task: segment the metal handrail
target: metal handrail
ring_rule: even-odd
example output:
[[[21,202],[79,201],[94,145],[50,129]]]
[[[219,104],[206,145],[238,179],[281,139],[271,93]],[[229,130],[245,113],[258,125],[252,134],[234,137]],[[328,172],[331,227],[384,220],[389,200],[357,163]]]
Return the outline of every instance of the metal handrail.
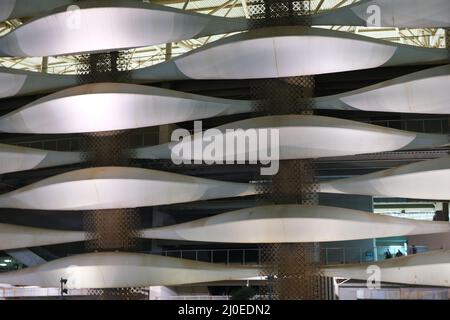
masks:
[[[390,248],[390,246],[375,246],[371,247],[335,247],[321,248],[321,263],[326,265],[331,264],[359,263],[367,262],[363,256],[363,252],[370,252],[374,253],[377,252],[377,257],[374,257],[375,261],[380,260],[384,260],[384,257],[379,258],[378,255],[380,249],[384,251],[386,249]],[[420,252],[424,252],[429,251],[429,248],[426,246],[416,245],[415,248]],[[406,255],[412,254],[411,253],[412,246],[408,246],[406,252],[402,253]],[[358,253],[353,255],[353,256],[358,258],[349,259],[350,253],[353,251]],[[330,259],[331,254],[329,254],[334,251],[335,253],[335,259]],[[395,252],[392,254],[395,255]]]
[[[231,249],[197,249],[175,250],[171,250],[153,251],[148,253],[157,254],[167,256],[173,256],[184,259],[188,259],[189,253],[195,258],[189,260],[202,261],[206,261],[199,258],[199,253],[204,253],[207,258],[208,256],[208,262],[214,263],[237,264],[247,265],[248,264],[261,264],[261,249],[257,248],[246,248],[244,249],[235,248]],[[231,256],[230,253],[241,253],[241,257],[238,259],[230,259]],[[224,253],[225,259],[217,258],[217,252]],[[256,254],[256,259],[249,259],[249,253]]]

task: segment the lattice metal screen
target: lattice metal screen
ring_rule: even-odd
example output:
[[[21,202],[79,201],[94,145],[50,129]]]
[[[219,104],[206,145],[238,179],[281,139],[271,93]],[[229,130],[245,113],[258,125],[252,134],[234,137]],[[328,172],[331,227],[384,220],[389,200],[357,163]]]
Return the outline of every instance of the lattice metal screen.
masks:
[[[133,208],[125,209],[101,210],[85,211],[83,217],[84,227],[87,234],[86,251],[111,251],[115,250],[137,252],[140,248],[140,220],[139,209]],[[91,167],[118,166],[130,166],[131,130],[121,131],[88,133],[82,136],[80,142],[80,147],[86,158],[86,166]],[[103,82],[127,82],[127,64],[129,60],[129,54],[120,52],[113,52],[79,56],[78,79],[80,84]],[[119,289],[90,290],[88,294],[104,299],[141,299],[148,296],[144,289],[138,288],[117,288]]]
[[[268,284],[261,293],[271,299],[322,299],[326,297],[318,262],[318,248],[317,244],[294,243],[296,244],[266,244],[261,246],[263,275],[269,279]],[[314,167],[314,162],[310,160],[288,160],[280,162],[278,174],[272,177],[257,177],[260,201],[265,203],[284,204],[317,204],[318,200],[317,194],[318,188]],[[251,82],[251,95],[253,99],[259,101],[254,112],[266,115],[313,114],[313,104],[309,98],[314,97],[315,80],[311,76],[277,79],[255,80]],[[280,25],[293,25],[310,26],[311,1],[273,0],[249,0],[248,5],[252,29]]]
[[[297,243],[293,244],[266,244],[262,246],[262,263],[263,275],[269,278],[268,286],[264,290],[263,295],[273,299],[325,299],[327,290],[322,284],[324,282],[320,274],[318,254],[319,247],[314,244]],[[279,171],[275,176],[269,178],[265,177],[259,177],[259,199],[265,203],[282,204],[308,204],[312,205],[318,203],[318,182],[315,173],[315,165],[313,160],[285,160],[280,162]],[[252,93],[260,102],[257,111],[264,114],[278,115],[287,114],[313,114],[313,106],[308,98],[314,95],[314,77],[299,77],[278,80],[272,79],[255,82]]]
[[[251,94],[254,99],[258,101],[255,105],[254,111],[266,115],[306,114],[313,114],[314,107],[313,100],[307,98],[314,96],[315,78],[311,76],[304,76],[302,77],[294,77],[275,79],[253,80],[250,85]]]
[[[149,288],[113,288],[111,289],[93,289],[89,290],[89,295],[94,296],[101,300],[148,300],[149,294]]]
[[[312,11],[310,1],[275,0],[248,0],[247,3],[250,19],[250,28],[257,28],[273,26],[298,25],[309,26],[311,23],[310,15]]]
[[[311,243],[293,243],[291,244],[266,244],[261,246],[263,275],[269,279],[268,286],[263,290],[265,295],[272,299],[326,299],[325,291],[321,285],[322,281],[319,262],[319,248],[317,244]],[[259,195],[260,199],[276,204],[317,204],[318,200],[317,194],[318,186],[315,173],[314,162],[310,160],[286,160],[280,162],[279,172],[271,180],[260,184],[259,188],[266,191]]]

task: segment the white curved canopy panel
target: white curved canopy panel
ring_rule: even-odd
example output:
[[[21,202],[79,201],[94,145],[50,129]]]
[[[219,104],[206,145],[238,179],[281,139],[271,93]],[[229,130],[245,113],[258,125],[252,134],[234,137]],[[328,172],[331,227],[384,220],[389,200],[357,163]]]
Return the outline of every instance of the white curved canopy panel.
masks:
[[[448,13],[450,10],[450,6],[447,0],[427,0],[426,2],[419,0],[364,0],[351,5],[311,16],[313,25],[328,25],[367,26],[367,22],[371,16],[372,11],[367,9],[374,5],[378,6],[380,14],[380,27],[416,27],[421,28],[444,27],[450,26],[450,19]],[[35,16],[64,5],[67,6],[75,2],[72,0],[2,0],[0,3],[0,21],[17,18]]]
[[[313,99],[314,107],[320,109],[354,109],[368,111],[390,112],[413,113],[436,114],[450,114],[450,85],[450,65],[446,65],[414,73],[357,90],[341,94]]]
[[[252,278],[260,275],[260,270],[254,267],[230,266],[155,255],[134,253],[106,252],[102,253],[92,253],[72,256],[52,261],[38,266],[0,274],[0,283],[24,286],[59,287],[61,278],[68,280],[66,286],[69,289],[96,288],[144,287],[153,286],[167,286],[219,281],[236,280]]]
[[[221,34],[243,30],[247,29],[247,20],[238,18],[233,19],[189,12],[174,8],[137,1],[115,0],[94,0],[75,3],[81,10],[69,10],[65,6],[48,15],[39,17],[19,27],[0,39],[0,56],[36,57],[45,56],[54,56],[117,50],[155,45],[168,43],[216,34]]]
[[[377,265],[380,269],[381,282],[399,283],[416,285],[437,286],[441,286],[450,287],[450,250],[438,250],[417,254],[376,262],[358,264],[336,265],[323,267],[322,269],[324,276],[352,279],[365,280],[372,274],[367,268],[372,265]]]
[[[96,167],[73,171],[48,178],[30,185],[0,196],[0,207],[7,208],[46,210],[91,210],[129,208],[162,205],[212,199],[251,195],[257,193],[253,184],[226,182],[146,169],[122,167]]]
[[[63,152],[43,150],[11,145],[0,144],[0,174],[19,171],[35,169],[56,166],[78,163],[83,161],[82,153],[74,152]]]
[[[382,66],[387,66],[411,64],[424,64],[432,62],[445,62],[450,60],[450,53],[445,49],[434,49],[398,44],[349,33],[318,28],[298,27],[273,27],[256,29],[228,37],[206,45],[166,62],[131,72],[131,77],[136,80],[143,81],[155,81],[181,79],[239,79],[272,78],[322,74],[374,68]]]
[[[272,78],[307,75],[356,70],[394,65],[415,64],[426,64],[432,62],[448,62],[450,57],[449,50],[422,48],[391,43],[349,33],[316,28],[296,27],[273,27],[258,29],[236,35],[208,44],[167,62],[130,72],[130,79],[138,83],[157,81],[191,79],[233,79]],[[53,91],[77,85],[77,77],[69,75],[57,75],[15,70],[0,67],[0,98]]]
[[[140,128],[233,114],[248,112],[252,112],[252,102],[208,97],[153,87],[139,85],[116,83],[97,83],[84,85],[64,90],[37,100],[0,118],[0,131],[12,133],[57,134],[95,132]]]
[[[176,225],[143,230],[142,233],[145,238],[230,243],[275,243],[340,241],[397,236],[420,234],[450,232],[450,226],[449,222],[438,222],[422,221],[384,216],[366,212],[334,207],[299,205],[270,205],[239,210]]]
[[[207,136],[200,134],[193,135],[191,140],[186,139],[156,146],[138,148],[133,153],[134,157],[144,159],[169,159],[175,156],[187,160],[224,160],[228,158],[237,158],[243,154],[237,154],[236,150],[222,147],[222,153],[201,153],[192,152],[185,154],[178,151],[184,149],[194,150],[194,145],[203,145],[203,150],[217,141],[232,141],[236,136],[241,142],[248,134],[247,129],[254,129],[262,141],[269,141],[266,145],[255,143],[249,144],[244,153],[247,160],[251,154],[264,155],[272,155],[272,160],[276,160],[274,149],[279,150],[279,159],[297,159],[341,156],[390,151],[402,149],[429,148],[449,144],[448,135],[441,135],[418,133],[388,128],[347,120],[329,117],[305,115],[283,115],[281,116],[270,116],[248,119],[227,124],[216,128],[217,132]],[[269,131],[268,138],[262,134],[268,130],[278,130],[279,136],[279,145],[269,143],[271,136]],[[227,131],[231,129],[243,129],[234,133]]]
[[[325,182],[320,184],[320,192],[329,193],[335,193],[354,194],[387,197],[398,197],[418,199],[448,200],[450,197],[450,157],[442,158],[418,162],[396,168],[381,171],[370,174],[344,179]]]
[[[53,90],[57,90],[72,86],[76,86],[78,82],[76,76],[68,75],[44,74],[46,73],[33,72],[8,68],[0,67],[0,98],[3,98],[15,96],[45,93]]]
[[[56,8],[65,5],[70,5],[74,0],[38,0],[40,1],[32,0],[2,0],[0,3],[0,21],[3,21],[17,18],[30,17],[41,14],[45,12]]]
[[[363,0],[352,5],[312,16],[312,25],[334,25],[357,26],[399,27],[402,28],[427,28],[450,27],[450,2],[446,0]],[[378,14],[379,22],[373,20],[375,14]]]
[[[84,241],[86,240],[85,233],[80,231],[69,231],[46,229],[0,223],[0,250],[7,250],[20,248],[24,248],[57,244]]]

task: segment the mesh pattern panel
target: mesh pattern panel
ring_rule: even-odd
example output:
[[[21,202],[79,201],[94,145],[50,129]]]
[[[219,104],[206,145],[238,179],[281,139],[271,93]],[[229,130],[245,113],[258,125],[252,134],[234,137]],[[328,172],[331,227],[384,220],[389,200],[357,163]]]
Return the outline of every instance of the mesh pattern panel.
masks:
[[[247,0],[250,19],[250,28],[257,28],[273,26],[294,25],[311,26],[311,5],[310,1],[275,0]]]
[[[307,114],[313,114],[314,106],[313,100],[308,98],[314,96],[315,81],[313,76],[303,76],[299,77],[294,77],[275,79],[252,80],[250,84],[251,96],[257,101],[254,107],[254,111],[266,115]]]
[[[99,250],[112,251],[116,250],[125,251],[136,251],[140,246],[140,218],[138,209],[132,208],[127,209],[95,210],[86,211],[83,217],[83,222],[87,231],[87,240],[86,245],[88,250]]]
[[[140,249],[139,231],[140,227],[140,217],[138,209],[128,209],[98,210],[85,211],[83,216],[84,226],[87,233],[86,251],[112,251],[114,250],[134,252]],[[80,140],[80,147],[86,158],[86,166],[90,167],[111,166],[129,166],[131,138],[132,130],[103,132],[84,134]],[[117,52],[102,53],[78,56],[78,83],[82,84],[102,82],[128,82],[127,67],[131,53]],[[135,288],[121,288],[117,289],[90,290],[89,294],[100,299],[142,299],[149,296],[143,289]]]
[[[261,246],[262,264],[262,273],[269,279],[267,287],[263,287],[262,295],[274,299],[321,299],[325,298],[319,266],[316,260],[317,248],[315,244],[297,243],[293,244],[266,244]],[[263,177],[256,177],[259,202],[263,203],[284,204],[294,203],[301,204],[316,204],[318,200],[317,194],[318,185],[312,160],[281,160],[278,174],[271,178]],[[251,80],[251,97],[259,102],[253,111],[263,115],[313,114],[314,106],[309,98],[314,96],[314,77],[310,76],[275,79]],[[247,0],[250,17],[250,28],[257,28],[286,25],[312,26],[310,17],[312,13],[310,1],[274,0]]]
[[[99,300],[148,300],[149,294],[148,288],[109,288],[107,289],[92,289],[88,290],[88,295],[95,297]]]

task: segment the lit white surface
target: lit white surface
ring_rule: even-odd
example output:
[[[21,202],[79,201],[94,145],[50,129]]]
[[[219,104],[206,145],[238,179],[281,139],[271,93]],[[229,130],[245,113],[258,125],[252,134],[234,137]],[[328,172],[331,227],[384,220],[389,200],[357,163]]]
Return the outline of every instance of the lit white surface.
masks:
[[[324,276],[363,280],[367,280],[373,273],[367,271],[369,266],[374,265],[378,266],[380,269],[381,282],[387,282],[407,284],[435,286],[441,286],[450,287],[450,250],[438,250],[424,253],[410,255],[377,262],[373,262],[360,264],[355,264],[327,266],[322,269]]]
[[[231,266],[201,262],[190,260],[155,255],[135,253],[103,252],[105,253],[91,253],[72,256],[52,261],[41,265],[12,272],[0,273],[0,283],[15,285],[30,285],[44,287],[60,287],[60,278],[67,279],[66,289],[98,288],[145,287],[160,285],[177,285],[207,282],[246,279],[260,275],[260,270],[253,267]]]
[[[212,79],[272,78],[320,74],[363,69],[378,67],[388,61],[393,55],[396,50],[395,46],[376,43],[369,40],[340,38],[332,34],[308,34],[307,29],[296,27],[274,28],[274,32],[268,32],[257,37],[242,41],[229,42],[221,45],[212,45],[202,50],[179,58],[175,62],[180,71],[190,78],[199,79],[207,78]]]
[[[329,157],[390,151],[405,148],[414,148],[421,147],[430,148],[443,145],[448,143],[448,136],[442,135],[424,134],[393,129],[342,119],[321,116],[299,115],[284,115],[282,116],[270,116],[248,119],[227,124],[216,128],[222,133],[211,136],[222,138],[224,142],[231,133],[225,131],[229,129],[254,129],[259,132],[268,129],[275,129],[279,131],[279,159],[295,159]],[[183,141],[148,147],[138,148],[132,155],[137,158],[149,158],[154,159],[171,157],[172,149],[185,145],[193,149],[194,141],[200,141],[204,146],[209,145],[210,141],[199,135],[195,135],[191,142]],[[249,146],[246,151],[246,159],[251,151],[258,150],[258,154],[272,154],[273,147],[268,143],[269,151],[265,148],[260,150],[259,144]],[[185,155],[180,155],[183,159],[199,159],[199,154],[193,152],[189,158]],[[235,151],[227,150],[223,154],[222,161],[228,155],[236,156]],[[203,160],[216,160],[206,154]],[[237,136],[242,136],[246,133],[242,132]]]
[[[136,80],[147,81],[182,79],[238,79],[273,78],[320,74],[366,69],[392,65],[421,64],[433,62],[442,62],[450,60],[450,53],[445,49],[433,49],[404,45],[375,39],[345,32],[316,28],[290,26],[281,27],[260,28],[228,37],[203,46],[164,63],[137,70],[131,71],[131,78]]]
[[[0,131],[14,133],[35,133],[46,134],[96,132],[140,128],[233,114],[237,113],[250,112],[252,108],[252,102],[208,97],[153,87],[129,84],[113,83],[97,83],[84,85],[64,90],[37,100],[0,118]]]
[[[42,150],[18,146],[0,144],[0,174],[6,173],[40,168],[56,166],[77,163],[82,161],[82,155],[77,152],[62,152]]]
[[[9,73],[10,69],[2,68],[0,70],[0,98],[12,96],[16,95],[24,85],[27,78],[27,74],[13,73]]]
[[[38,0],[40,1],[32,0],[0,0],[0,21],[8,20],[16,18],[31,17],[53,9],[60,6],[72,4],[74,0]]]
[[[176,225],[143,230],[143,236],[147,238],[230,243],[270,243],[339,241],[420,234],[450,232],[450,226],[449,222],[437,222],[421,221],[384,216],[366,212],[326,206],[288,205],[270,205],[239,210]]]
[[[235,79],[298,76],[302,75],[354,70],[384,66],[412,64],[443,63],[450,60],[450,53],[445,49],[432,49],[409,46],[387,42],[349,33],[316,28],[294,27],[274,27],[253,30],[228,37],[206,45],[166,62],[149,67],[130,71],[129,77],[135,82],[145,82],[190,79]],[[0,97],[47,92],[77,85],[77,77],[70,75],[54,75],[0,68]]]
[[[253,184],[226,182],[146,169],[122,167],[96,167],[69,172],[51,177],[30,185],[0,196],[0,208],[11,208],[45,210],[86,210],[130,208],[161,205],[211,199],[251,195],[257,193]]]
[[[77,80],[76,76],[68,75],[45,74],[43,73],[27,71],[9,68],[0,67],[0,98],[4,98],[19,95],[44,93],[52,90],[56,90],[72,86],[77,85]]]
[[[416,199],[449,200],[450,190],[450,157],[436,159],[418,162],[396,168],[381,171],[370,174],[344,179],[325,182],[320,184],[320,192],[331,193],[340,193],[366,195],[386,197],[400,197]]]
[[[64,243],[83,241],[85,240],[85,233],[76,231],[64,231],[30,227],[0,223],[0,250],[7,250],[19,248],[25,248],[37,246],[50,245]]]
[[[315,98],[314,102],[317,108],[324,108],[328,109],[341,108],[339,101],[343,102],[346,106],[366,111],[439,114],[446,114],[450,113],[450,78],[450,65],[433,68],[411,74],[354,91],[327,97]]]
[[[97,1],[75,3],[82,10],[68,10],[64,7],[57,12],[34,19],[14,30],[0,39],[0,53],[4,56],[34,57],[66,55],[78,53],[96,52],[148,46],[169,43],[214,34],[221,34],[246,29],[247,25],[245,19],[233,19],[189,12],[182,10],[154,4],[119,0],[109,1]]]

